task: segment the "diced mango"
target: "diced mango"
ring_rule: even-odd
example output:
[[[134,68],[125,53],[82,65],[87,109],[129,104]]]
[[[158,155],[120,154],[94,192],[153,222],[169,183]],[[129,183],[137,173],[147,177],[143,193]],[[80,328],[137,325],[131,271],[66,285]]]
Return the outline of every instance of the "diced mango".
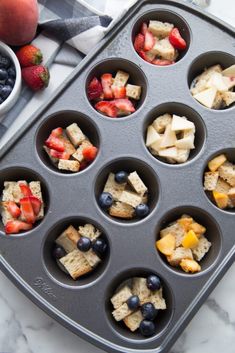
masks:
[[[206,232],[206,228],[198,223],[197,222],[193,222],[190,227],[190,230],[194,231],[194,234],[195,232],[197,236],[200,236]]]
[[[178,225],[179,224],[184,228],[185,232],[188,232],[190,229],[190,227],[193,222],[193,218],[189,217],[184,217],[177,220]]]
[[[222,154],[218,156],[213,159],[208,163],[208,167],[210,171],[214,172],[217,171],[220,166],[225,162],[226,162],[227,159],[225,155],[223,154]]]
[[[188,273],[190,272],[193,273],[201,271],[201,267],[195,260],[187,259],[182,259],[180,263],[180,268],[181,266],[182,270]]]
[[[175,237],[171,234],[169,233],[161,239],[157,241],[156,242],[156,248],[163,254],[167,256],[171,255],[173,252],[176,246],[176,242]]]
[[[199,240],[197,236],[193,230],[190,230],[184,237],[182,241],[182,244],[184,248],[189,249],[193,248],[197,246],[199,242]]]
[[[217,205],[220,209],[224,209],[228,207],[229,198],[227,194],[221,193],[218,192],[214,190],[212,193],[213,193],[213,196],[215,201]]]

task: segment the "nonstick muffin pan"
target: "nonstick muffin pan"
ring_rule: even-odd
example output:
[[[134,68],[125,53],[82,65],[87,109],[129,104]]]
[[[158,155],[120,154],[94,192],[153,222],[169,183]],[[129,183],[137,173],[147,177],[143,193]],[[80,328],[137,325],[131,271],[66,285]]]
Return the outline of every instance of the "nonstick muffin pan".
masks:
[[[14,235],[6,236],[2,226],[0,232],[1,268],[23,292],[45,311],[75,333],[105,350],[112,352],[167,352],[179,335],[232,263],[235,256],[234,228],[235,212],[219,210],[208,198],[203,188],[203,174],[209,160],[220,153],[228,153],[230,160],[234,160],[235,146],[235,136],[234,107],[219,111],[210,110],[197,103],[190,94],[189,87],[195,76],[208,66],[219,63],[226,67],[235,63],[234,29],[197,9],[177,1],[139,1],[93,52],[83,61],[46,106],[42,107],[26,126],[1,150],[0,175],[0,190],[6,180],[40,180],[46,206],[44,219],[31,231]],[[136,333],[131,333],[112,319],[110,299],[120,284],[134,276],[145,277],[149,274],[156,274],[161,278],[167,309],[162,312],[159,318],[156,334],[148,339]],[[109,245],[109,250],[105,259],[97,269],[84,278],[74,281],[61,272],[51,259],[50,250],[55,239],[69,224],[80,224],[91,223],[102,231]],[[187,274],[170,267],[154,247],[160,229],[185,213],[189,214],[208,229],[207,235],[212,244],[210,251],[202,262],[202,271],[196,274]],[[111,218],[101,210],[97,202],[97,197],[109,172],[118,168],[130,171],[138,170],[150,190],[150,213],[145,219],[126,222]],[[197,129],[196,148],[186,163],[179,165],[171,165],[153,157],[145,146],[146,128],[160,111],[184,114],[195,123]],[[131,73],[142,86],[143,92],[137,111],[130,116],[119,119],[111,119],[99,114],[87,100],[86,88],[91,76],[103,70],[115,72],[119,68]],[[42,151],[42,142],[50,130],[61,125],[65,126],[76,121],[86,132],[99,149],[97,158],[87,169],[76,174],[61,173],[50,165]],[[176,64],[166,67],[156,67],[142,60],[133,48],[132,41],[140,23],[147,19],[159,19],[177,24],[188,45],[188,49]]]

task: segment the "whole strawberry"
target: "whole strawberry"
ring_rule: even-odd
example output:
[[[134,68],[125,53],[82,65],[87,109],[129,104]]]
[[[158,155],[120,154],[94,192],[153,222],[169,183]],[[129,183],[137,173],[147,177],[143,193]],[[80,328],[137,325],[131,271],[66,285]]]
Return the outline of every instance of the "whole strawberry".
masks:
[[[32,45],[25,45],[18,50],[16,54],[22,68],[23,67],[29,67],[34,65],[38,65],[42,62],[43,58],[43,57],[42,53],[40,49]]]
[[[23,68],[22,71],[22,77],[25,82],[32,90],[37,91],[42,89],[48,86],[49,82],[50,76],[49,72],[47,68],[41,65],[36,65],[38,66],[34,66]]]

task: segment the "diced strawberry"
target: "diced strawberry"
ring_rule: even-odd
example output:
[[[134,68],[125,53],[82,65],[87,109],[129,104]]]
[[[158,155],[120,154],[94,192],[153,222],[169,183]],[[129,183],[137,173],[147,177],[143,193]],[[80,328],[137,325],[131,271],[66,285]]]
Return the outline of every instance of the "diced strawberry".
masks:
[[[114,97],[115,99],[126,98],[126,87],[122,87],[114,86],[112,88]]]
[[[22,216],[25,218],[26,222],[31,224],[35,223],[36,218],[34,212],[33,207],[30,200],[30,197],[24,197],[26,198],[22,198],[20,201]]]
[[[39,214],[41,207],[42,203],[41,200],[34,196],[30,196],[29,198],[33,209],[35,215],[37,216]]]
[[[142,59],[150,63],[153,61],[148,57],[146,52],[143,50],[142,50],[138,52]]]
[[[148,30],[148,26],[146,22],[143,22],[141,26],[141,31],[140,31],[142,35],[145,35]]]
[[[99,80],[95,77],[91,80],[91,81],[88,86],[88,90],[87,91],[89,100],[92,100],[100,98],[101,94],[103,93],[103,89],[101,84]]]
[[[83,153],[83,157],[88,161],[93,161],[96,157],[98,150],[95,146],[91,146],[84,148],[82,152]]]
[[[80,164],[80,170],[79,168],[80,171],[83,170],[89,166],[89,162],[84,160],[84,162],[83,160]]]
[[[101,83],[103,88],[104,96],[105,99],[111,99],[113,98],[113,94],[111,86],[112,86],[113,80],[112,75],[108,73],[106,73],[101,76]]]
[[[127,114],[135,112],[135,108],[132,102],[128,99],[117,99],[111,102],[113,102],[113,103],[119,111],[118,113],[123,114]]]
[[[134,46],[135,50],[139,53],[142,49],[143,51],[145,40],[145,38],[143,34],[140,33],[136,35],[134,42]]]
[[[32,229],[32,224],[29,224],[25,222],[17,220],[13,220],[15,221],[8,221],[5,226],[5,230],[6,234],[16,234],[20,232],[21,231],[28,230]]]
[[[63,129],[60,127],[57,128],[53,130],[52,129],[51,135],[55,137],[58,137],[62,135],[63,133]]]
[[[70,158],[70,154],[66,152],[59,152],[55,150],[51,149],[50,148],[49,154],[50,152],[50,156],[54,158],[68,160]]]
[[[13,216],[11,217],[18,218],[20,216],[21,212],[20,208],[18,207],[16,203],[12,201],[8,201],[7,204],[7,208],[8,212]]]
[[[174,61],[159,59],[154,59],[152,62],[152,64],[160,66],[164,66],[171,65],[175,63]]]
[[[32,195],[32,192],[28,185],[26,185],[22,183],[19,184],[21,190],[21,194],[22,193],[24,197],[27,197]]]
[[[169,38],[170,43],[177,49],[182,50],[186,49],[187,45],[186,41],[183,39],[178,29],[178,28],[174,27],[170,33]]]
[[[114,103],[109,101],[99,101],[95,106],[96,109],[100,112],[110,117],[117,117],[117,109]]]
[[[155,41],[153,34],[149,31],[147,30],[145,34],[144,49],[144,51],[148,51],[152,49],[154,47]]]
[[[63,152],[65,151],[65,147],[63,141],[62,142],[59,138],[52,135],[50,135],[48,139],[45,142],[46,146],[51,149],[55,150],[59,152]]]

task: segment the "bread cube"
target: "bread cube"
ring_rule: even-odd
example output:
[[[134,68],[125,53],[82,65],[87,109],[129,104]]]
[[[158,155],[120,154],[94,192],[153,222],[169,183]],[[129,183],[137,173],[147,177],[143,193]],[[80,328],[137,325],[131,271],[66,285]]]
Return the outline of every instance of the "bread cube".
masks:
[[[94,268],[101,262],[101,260],[91,248],[89,251],[85,252],[83,252],[83,254],[85,258],[91,267]]]
[[[228,106],[229,106],[235,102],[235,92],[230,92],[230,91],[228,92],[223,92],[221,96],[227,107]]]
[[[7,207],[7,202],[1,202],[1,208],[0,206],[1,210],[2,222],[4,226],[6,225],[8,221],[10,221],[14,220],[14,218],[8,210]]]
[[[77,243],[80,238],[80,235],[79,235],[77,230],[71,225],[61,234],[67,235],[65,236],[69,239],[77,246]]]
[[[59,160],[58,158],[52,157],[50,153],[50,149],[46,146],[44,144],[43,148],[47,154],[50,159],[52,163],[57,164]]]
[[[80,145],[73,155],[72,155],[74,159],[75,159],[80,163],[84,161],[83,151],[85,147],[86,148],[92,146],[92,143],[88,140],[84,140]]]
[[[80,163],[77,161],[73,160],[69,160],[59,159],[58,168],[58,169],[63,170],[74,172],[78,172],[80,169]]]
[[[219,192],[220,193],[228,194],[228,193],[231,188],[231,186],[225,181],[221,178],[219,176],[219,178],[216,185],[215,191]]]
[[[216,189],[216,187],[218,180],[219,176],[219,172],[217,171],[213,172],[206,172],[204,175],[204,189],[208,191],[212,191]]]
[[[133,207],[125,203],[117,201],[118,202],[114,202],[112,206],[110,207],[109,211],[109,215],[114,217],[126,219],[131,219],[134,217],[134,213],[135,211]]]
[[[131,99],[139,100],[141,96],[141,90],[142,90],[141,86],[134,85],[128,84],[126,86],[126,94],[128,98],[133,98]]]
[[[235,187],[234,187],[230,189],[228,193],[228,196],[232,206],[235,207]]]
[[[70,155],[71,155],[76,152],[76,150],[72,143],[70,141],[67,137],[65,133],[64,134],[57,137],[61,142],[63,142],[65,148],[65,152],[69,154]]]
[[[165,114],[163,115],[158,117],[153,121],[152,125],[159,134],[164,132],[166,128],[170,123],[171,125],[172,120],[172,116],[169,114]]]
[[[139,328],[140,324],[143,319],[143,318],[142,314],[140,310],[137,311],[124,318],[124,320],[123,320],[125,324],[130,330],[130,331],[134,332],[135,331]]]
[[[69,253],[65,256],[60,259],[59,260],[59,261],[65,268],[73,279],[75,280],[84,275],[88,273],[92,270],[92,268],[84,256],[83,253],[76,249]]]
[[[142,197],[139,195],[135,193],[130,191],[126,191],[124,190],[120,196],[118,200],[129,205],[135,208],[142,202]]]
[[[188,259],[184,259],[180,262],[180,266],[184,272],[189,273],[189,272],[192,273],[200,272],[201,270],[201,266],[194,260]]]
[[[148,289],[146,281],[146,278],[138,277],[134,277],[132,283],[132,291],[133,295],[137,295],[139,297],[141,305],[146,302],[147,302],[151,294],[151,291]]]
[[[177,220],[177,223],[181,225],[179,226],[182,226],[185,232],[188,232],[191,228],[191,226],[193,222],[193,218],[189,216],[185,215],[181,215],[183,216],[181,218]]]
[[[111,303],[112,303],[115,309],[119,308],[122,304],[126,302],[132,295],[131,288],[130,290],[129,286],[125,285],[126,286],[122,287],[116,294],[115,293],[111,299]]]
[[[156,42],[154,46],[151,50],[150,52],[154,54],[162,59],[164,59],[172,61],[175,59],[175,50],[171,43],[170,43],[168,38],[164,38]]]
[[[187,249],[182,247],[179,247],[175,249],[171,255],[167,256],[167,260],[170,264],[171,265],[175,267],[179,266],[180,262],[184,259],[193,259],[193,257],[191,249]]]
[[[230,185],[233,187],[235,186],[235,168],[233,164],[228,162],[225,162],[224,164],[219,167],[219,176],[223,179]]]
[[[136,171],[131,173],[130,173],[128,177],[128,181],[133,188],[139,195],[143,196],[148,190],[147,188],[140,177],[139,176],[137,172]]]
[[[115,181],[115,175],[114,173],[110,173],[107,180],[103,191],[111,194],[112,195],[114,200],[116,201],[120,201],[120,198],[122,193],[125,189],[126,185],[126,183],[124,183],[120,184]]]
[[[69,253],[77,249],[77,246],[75,240],[74,234],[76,233],[76,237],[78,235],[77,231],[72,227],[74,226],[69,226],[55,241],[57,245],[61,246],[67,252],[65,253]]]
[[[101,234],[101,231],[98,229],[93,226],[95,225],[90,224],[86,224],[83,226],[79,226],[78,233],[79,231],[80,236],[86,237],[91,239],[91,241],[93,241],[97,239]]]
[[[224,164],[227,160],[226,156],[223,154],[220,155],[214,158],[208,163],[208,167],[210,171],[214,172],[218,170],[220,166]]]
[[[182,240],[185,234],[185,230],[184,229],[179,223],[175,222],[160,231],[160,237],[164,237],[169,234],[171,234],[175,237],[176,243],[176,247],[180,246],[182,242]]]
[[[188,160],[190,152],[190,150],[188,149],[182,149],[178,148],[177,151],[177,156],[175,157],[175,161],[178,163],[184,163]]]
[[[163,291],[161,287],[158,291],[154,291],[150,296],[150,300],[149,301],[154,305],[155,309],[160,310],[164,310],[168,307],[166,307],[166,302],[164,298],[163,297]]]
[[[86,138],[82,131],[76,123],[73,123],[66,128],[66,132],[70,140],[75,147],[78,147]]]
[[[190,227],[190,231],[191,230],[198,236],[200,236],[206,232],[206,228],[200,224],[196,222],[193,222]]]
[[[42,203],[41,206],[40,211],[36,218],[38,220],[42,219],[44,216],[44,204],[42,196],[41,185],[42,184],[38,181],[31,181],[29,184],[29,186],[31,190],[33,195],[39,199]]]
[[[126,303],[123,304],[112,312],[112,314],[114,318],[116,321],[120,321],[124,319],[133,312],[128,308],[128,307]]]
[[[155,20],[151,20],[150,19],[148,28],[151,33],[155,36],[159,38],[164,38],[168,36],[169,36],[170,33],[174,26],[172,24],[165,22],[166,23],[159,21]]]
[[[206,237],[202,236],[197,240],[199,240],[197,246],[192,249],[192,252],[195,260],[197,261],[201,261],[202,259],[206,254],[209,250],[212,244],[208,240]]]
[[[116,74],[116,75],[113,82],[113,86],[122,87],[126,86],[127,82],[129,78],[129,74],[121,70],[119,70]]]

